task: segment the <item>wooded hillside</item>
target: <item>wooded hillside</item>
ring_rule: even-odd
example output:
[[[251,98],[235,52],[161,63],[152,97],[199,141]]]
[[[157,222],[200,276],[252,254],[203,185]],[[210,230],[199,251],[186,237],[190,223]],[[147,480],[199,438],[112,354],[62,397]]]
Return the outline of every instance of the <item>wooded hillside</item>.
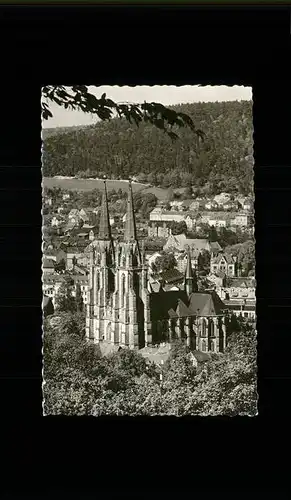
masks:
[[[242,101],[241,102],[199,103],[185,104],[172,107],[177,111],[181,111],[191,116],[197,128],[201,128],[205,135],[204,143],[189,130],[178,130],[179,139],[173,143],[167,135],[155,127],[142,123],[139,128],[130,124],[125,120],[116,119],[106,122],[100,122],[93,126],[81,127],[72,127],[71,132],[67,129],[44,134],[43,155],[43,176],[63,175],[98,176],[106,175],[115,178],[127,178],[134,175],[141,181],[164,187],[184,187],[192,185],[199,188],[206,194],[215,194],[222,191],[248,193],[253,190],[253,144],[252,101]]]

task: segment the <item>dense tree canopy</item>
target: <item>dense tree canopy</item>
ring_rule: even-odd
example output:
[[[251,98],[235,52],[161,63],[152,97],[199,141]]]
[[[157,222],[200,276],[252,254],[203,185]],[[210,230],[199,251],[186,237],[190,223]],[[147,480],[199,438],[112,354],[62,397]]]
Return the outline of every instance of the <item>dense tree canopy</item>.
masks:
[[[254,275],[255,269],[255,243],[253,239],[241,243],[225,247],[225,251],[230,254],[237,257],[239,266],[242,272],[243,276]]]
[[[102,357],[97,346],[85,342],[83,328],[84,318],[79,314],[58,313],[58,315],[45,320],[44,329],[44,408],[46,414],[81,415],[177,415],[254,415],[256,411],[256,336],[254,330],[248,325],[242,322],[240,326],[228,339],[228,346],[225,354],[211,354],[209,362],[197,368],[190,357],[188,348],[178,343],[173,349],[167,362],[161,367],[148,363],[138,352],[122,349],[118,352],[106,357]]]
[[[173,253],[165,252],[167,251],[162,251],[152,264],[152,268],[155,273],[160,273],[174,269],[177,265],[177,262]]]
[[[224,191],[248,194],[253,190],[253,144],[252,103],[248,101],[236,102],[197,103],[185,104],[171,108],[177,112],[182,112],[190,116],[205,133],[205,141],[199,141],[189,128],[184,128],[179,132],[180,138],[173,143],[169,139],[161,130],[141,121],[139,128],[131,124],[125,119],[114,119],[91,126],[76,128],[62,133],[62,129],[56,130],[55,135],[44,136],[43,155],[43,176],[65,175],[73,176],[82,171],[88,171],[90,175],[100,177],[105,174],[114,178],[127,178],[134,175],[141,180],[167,188],[189,187],[189,183],[195,186],[198,194],[214,194]]]

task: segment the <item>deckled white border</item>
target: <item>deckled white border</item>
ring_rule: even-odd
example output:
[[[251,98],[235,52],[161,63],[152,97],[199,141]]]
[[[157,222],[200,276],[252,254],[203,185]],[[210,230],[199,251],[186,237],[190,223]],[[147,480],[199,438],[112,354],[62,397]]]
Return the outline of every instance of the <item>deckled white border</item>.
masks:
[[[44,314],[42,314],[42,406],[43,416],[48,416],[45,412],[45,408],[44,385],[45,387],[44,370]],[[154,85],[127,85],[121,86],[117,85],[108,87],[116,87],[120,88],[127,87],[127,88],[144,87],[150,88],[157,87],[162,88],[169,87],[192,87],[191,85],[160,85],[156,84]],[[252,109],[254,104],[253,97],[253,91],[252,87],[241,85],[200,85],[198,84],[192,86],[194,87],[226,87],[230,88],[235,87],[247,88],[251,89],[252,99]],[[254,122],[253,124],[253,139],[252,143],[253,169],[253,183],[254,187],[253,192],[254,201],[253,213],[254,221],[256,221],[255,212],[255,194],[254,175],[256,163],[255,164],[254,143]],[[245,416],[254,417],[259,415],[258,406],[259,399],[258,386],[258,362],[256,364],[257,368],[256,385],[256,410],[257,408],[256,414],[245,415],[239,414],[236,416]],[[42,204],[41,208],[42,224],[42,240],[41,244],[42,250],[42,260],[43,258],[43,194],[44,186],[42,181]],[[43,180],[43,164],[42,160],[43,156],[43,128],[41,125],[41,166],[42,178]],[[257,348],[258,344],[257,335],[257,321],[255,324],[256,341],[257,361],[258,361],[258,352]],[[254,223],[254,235],[255,249],[256,247],[256,223]],[[43,271],[42,269],[42,313],[43,311]],[[215,102],[213,101],[194,101],[193,104],[207,102]],[[210,416],[207,414],[203,415],[188,415],[201,418],[204,416]],[[41,102],[43,102],[42,89],[41,90]],[[165,106],[174,106],[174,104],[165,104]],[[224,101],[227,102],[236,102],[238,99],[231,101]],[[97,89],[104,86],[99,86],[95,88]],[[225,415],[216,415],[220,417]],[[255,273],[255,281],[256,279],[256,271]],[[192,104],[190,101],[188,104]],[[90,124],[84,126],[90,126]],[[256,265],[256,259],[255,261],[255,267]],[[161,416],[159,413],[157,416]],[[253,118],[253,111],[252,116]],[[255,314],[256,316],[256,309]]]

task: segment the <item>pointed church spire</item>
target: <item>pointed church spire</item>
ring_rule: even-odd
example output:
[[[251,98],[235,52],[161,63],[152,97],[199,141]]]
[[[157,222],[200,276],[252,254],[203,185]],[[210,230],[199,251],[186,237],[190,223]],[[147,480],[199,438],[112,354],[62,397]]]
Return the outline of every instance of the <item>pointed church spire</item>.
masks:
[[[135,241],[137,240],[136,224],[134,211],[133,198],[132,188],[131,184],[131,180],[129,180],[129,187],[127,205],[127,209],[125,227],[124,239],[126,242]]]
[[[186,279],[193,279],[193,274],[191,262],[191,258],[190,249],[188,249],[187,252],[187,262],[185,276]]]
[[[197,282],[196,277],[193,272],[191,261],[191,257],[190,248],[188,248],[187,253],[187,261],[185,275],[185,290],[188,295],[192,293],[197,291]]]
[[[112,239],[111,235],[111,231],[109,215],[108,204],[107,190],[106,183],[106,179],[104,179],[104,191],[103,195],[101,211],[99,227],[99,234],[98,239],[101,240],[110,240]]]

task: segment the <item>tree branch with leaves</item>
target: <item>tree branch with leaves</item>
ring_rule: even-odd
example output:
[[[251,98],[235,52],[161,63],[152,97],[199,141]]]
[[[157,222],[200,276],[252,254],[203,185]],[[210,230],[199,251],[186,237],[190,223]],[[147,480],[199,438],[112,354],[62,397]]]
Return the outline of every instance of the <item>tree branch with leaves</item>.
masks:
[[[109,120],[115,117],[123,118],[137,126],[142,122],[149,123],[163,131],[170,137],[172,141],[176,140],[179,136],[173,131],[179,128],[189,128],[200,140],[204,140],[204,132],[196,127],[192,119],[186,114],[181,112],[177,112],[159,103],[153,102],[145,102],[141,104],[127,103],[117,103],[107,97],[105,93],[99,98],[90,93],[87,86],[79,85],[67,87],[63,86],[44,86],[42,89],[42,100],[41,104],[43,121],[53,117],[53,115],[48,103],[54,103],[66,109],[77,110],[92,114],[99,118],[101,121]]]

